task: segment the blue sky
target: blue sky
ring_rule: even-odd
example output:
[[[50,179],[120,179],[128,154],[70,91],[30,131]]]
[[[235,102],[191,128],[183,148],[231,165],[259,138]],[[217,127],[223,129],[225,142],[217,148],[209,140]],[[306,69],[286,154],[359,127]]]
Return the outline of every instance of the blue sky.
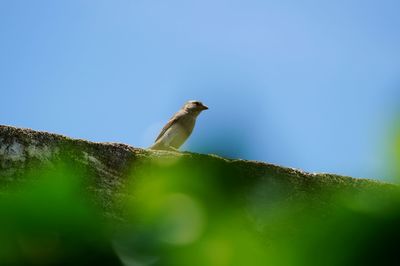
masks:
[[[0,2],[0,86],[2,98],[0,109],[0,123],[55,132],[73,137],[98,141],[121,142],[138,147],[148,147],[162,126],[187,99],[200,99],[211,108],[199,118],[194,133],[184,148],[188,150],[270,162],[314,172],[329,172],[362,177],[388,177],[386,150],[400,94],[400,2],[396,0],[283,1],[239,0],[166,1],[156,0],[131,1],[125,0],[103,1],[98,0],[38,1],[5,0]]]

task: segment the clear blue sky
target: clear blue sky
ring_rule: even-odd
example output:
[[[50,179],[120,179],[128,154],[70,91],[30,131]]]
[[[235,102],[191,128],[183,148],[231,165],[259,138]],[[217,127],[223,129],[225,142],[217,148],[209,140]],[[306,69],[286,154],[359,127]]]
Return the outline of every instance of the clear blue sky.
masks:
[[[187,99],[200,99],[211,108],[199,118],[195,131],[184,149],[227,155],[233,157],[260,160],[315,172],[329,172],[364,177],[387,177],[385,152],[400,93],[400,0],[358,0],[319,1],[203,0],[199,1],[149,0],[115,0],[111,1],[89,0],[39,1],[2,0],[0,4],[0,84],[1,93],[0,123],[60,133],[68,136],[96,141],[122,142],[138,147],[148,147],[164,123]]]

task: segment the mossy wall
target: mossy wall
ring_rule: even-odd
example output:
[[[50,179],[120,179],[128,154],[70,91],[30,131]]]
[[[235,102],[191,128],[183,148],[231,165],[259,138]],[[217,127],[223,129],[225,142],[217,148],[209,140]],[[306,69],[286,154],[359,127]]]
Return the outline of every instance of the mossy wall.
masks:
[[[72,258],[72,262],[97,263],[95,258],[128,265],[351,265],[380,258],[381,253],[371,253],[366,251],[376,248],[365,239],[376,239],[377,235],[385,237],[380,241],[386,241],[398,235],[391,225],[400,220],[398,213],[400,199],[397,186],[373,180],[348,177],[331,174],[315,174],[262,162],[229,159],[216,156],[186,152],[156,151],[137,148],[117,143],[95,143],[54,134],[0,125],[0,211],[13,219],[0,222],[0,228],[11,227],[16,236],[3,239],[0,233],[0,249],[14,243],[9,253],[0,254],[0,262],[20,263],[24,265],[32,260],[46,265]],[[61,248],[45,252],[36,248],[55,236]],[[28,239],[28,253],[18,238],[22,235]],[[329,241],[329,245],[323,248],[319,241]],[[393,234],[384,235],[387,228],[392,228]],[[309,253],[320,248],[320,255]],[[21,200],[14,200],[12,194],[19,195]],[[390,245],[384,250],[390,253]]]

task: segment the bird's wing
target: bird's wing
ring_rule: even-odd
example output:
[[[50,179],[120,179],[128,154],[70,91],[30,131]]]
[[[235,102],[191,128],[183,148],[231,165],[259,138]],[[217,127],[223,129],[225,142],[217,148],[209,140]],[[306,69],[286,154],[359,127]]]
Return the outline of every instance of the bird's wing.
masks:
[[[163,128],[158,136],[155,141],[156,143],[159,140],[170,127],[181,119],[183,115],[182,113],[177,113],[171,118]]]

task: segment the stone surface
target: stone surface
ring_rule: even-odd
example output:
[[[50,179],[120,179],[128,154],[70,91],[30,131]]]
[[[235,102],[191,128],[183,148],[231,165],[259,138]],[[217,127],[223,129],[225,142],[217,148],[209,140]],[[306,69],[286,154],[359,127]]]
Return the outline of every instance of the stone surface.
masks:
[[[349,189],[356,191],[391,189],[393,185],[371,180],[341,176],[332,174],[314,174],[266,163],[253,161],[227,159],[216,156],[184,152],[154,151],[132,147],[128,145],[116,143],[98,143],[69,138],[61,135],[7,126],[0,126],[0,186],[6,186],[20,182],[24,182],[27,173],[41,167],[51,167],[59,161],[67,161],[77,168],[84,169],[84,177],[88,192],[93,193],[95,201],[104,211],[106,216],[121,218],[121,201],[126,197],[134,196],[132,191],[127,191],[127,184],[131,184],[135,179],[137,175],[146,176],[147,171],[176,172],[178,168],[184,166],[192,171],[206,175],[212,178],[223,187],[223,193],[228,197],[245,199],[249,204],[249,212],[260,207],[250,203],[255,202],[262,207],[267,208],[278,201],[303,198],[310,199],[322,206],[329,203],[329,197],[321,197],[320,191],[345,191]]]

